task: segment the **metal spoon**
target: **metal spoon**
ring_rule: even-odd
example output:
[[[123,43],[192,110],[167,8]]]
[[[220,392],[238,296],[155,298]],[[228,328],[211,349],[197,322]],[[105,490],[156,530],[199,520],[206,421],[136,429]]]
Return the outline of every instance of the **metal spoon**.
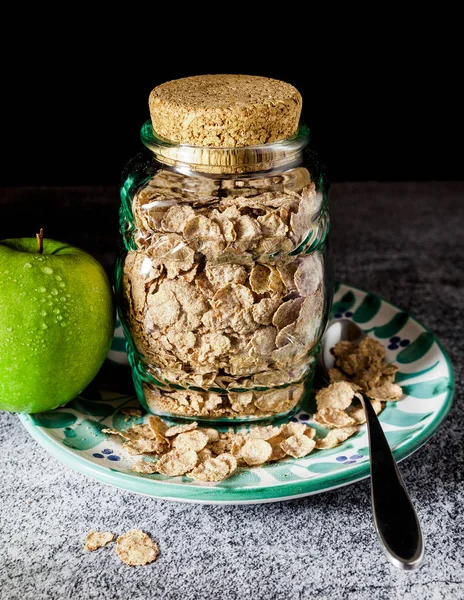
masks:
[[[362,394],[362,404],[366,414],[370,452],[371,494],[375,527],[382,547],[387,557],[393,565],[404,570],[415,570],[421,565],[424,555],[424,547],[421,529],[418,518],[399,471],[382,428],[369,399]],[[335,365],[335,358],[330,351],[340,340],[347,340],[357,344],[366,334],[352,321],[343,319],[335,322],[327,329],[323,339],[320,361],[326,372]]]

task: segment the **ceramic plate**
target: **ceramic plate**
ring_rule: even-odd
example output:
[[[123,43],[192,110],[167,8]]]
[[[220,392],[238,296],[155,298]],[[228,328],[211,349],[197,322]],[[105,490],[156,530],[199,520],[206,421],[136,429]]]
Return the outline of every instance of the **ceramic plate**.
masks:
[[[287,460],[258,468],[238,470],[231,478],[219,483],[201,483],[182,477],[170,478],[160,475],[144,475],[133,472],[130,467],[137,458],[126,456],[118,440],[100,432],[105,427],[125,428],[132,422],[142,423],[143,418],[133,418],[127,423],[121,413],[121,408],[138,405],[134,396],[107,389],[96,394],[78,397],[63,408],[34,415],[20,415],[20,420],[31,435],[51,454],[71,467],[102,482],[135,492],[159,498],[190,502],[229,504],[269,502],[300,497],[329,490],[369,477],[368,440],[365,426],[353,437],[334,449],[315,451],[305,458]],[[350,318],[358,324],[370,335],[386,346],[388,362],[394,362],[400,367],[396,379],[403,387],[405,397],[397,403],[388,403],[379,417],[397,460],[402,460],[422,446],[438,428],[451,406],[454,382],[452,368],[448,357],[435,336],[416,320],[397,307],[373,294],[345,285],[339,285],[334,300],[331,319]],[[125,346],[122,331],[118,326],[109,358],[114,372],[126,372]],[[313,425],[310,414],[312,398],[308,405],[292,419]]]

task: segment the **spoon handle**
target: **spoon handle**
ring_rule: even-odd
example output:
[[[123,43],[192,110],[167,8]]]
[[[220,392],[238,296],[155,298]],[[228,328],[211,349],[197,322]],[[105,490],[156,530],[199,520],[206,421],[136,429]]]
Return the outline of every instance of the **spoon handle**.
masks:
[[[422,562],[424,554],[423,538],[418,518],[399,471],[380,423],[369,399],[363,395],[362,402],[366,414],[370,451],[371,485],[372,502],[375,527],[382,546],[390,562],[400,569],[409,570],[417,569]]]

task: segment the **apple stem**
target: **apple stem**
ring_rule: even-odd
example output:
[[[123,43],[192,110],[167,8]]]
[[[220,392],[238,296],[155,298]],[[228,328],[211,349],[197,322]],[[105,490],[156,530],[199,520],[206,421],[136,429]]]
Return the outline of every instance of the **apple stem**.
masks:
[[[43,228],[41,228],[39,233],[36,234],[36,236],[38,248],[37,250],[38,254],[42,254],[43,252],[43,241],[44,233]]]

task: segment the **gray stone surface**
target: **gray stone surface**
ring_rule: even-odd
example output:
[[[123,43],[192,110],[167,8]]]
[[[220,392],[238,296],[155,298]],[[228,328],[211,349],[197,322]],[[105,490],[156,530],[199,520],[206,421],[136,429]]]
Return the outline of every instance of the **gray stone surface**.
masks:
[[[414,455],[402,463],[401,470],[423,525],[427,556],[419,573],[401,573],[387,563],[377,543],[372,521],[367,480],[326,494],[281,503],[232,507],[190,505],[154,500],[102,485],[57,462],[31,439],[13,415],[0,414],[0,596],[1,600],[80,599],[139,599],[146,598],[203,600],[316,599],[391,600],[464,599],[464,563],[463,408],[461,396],[463,372],[464,246],[464,183],[348,183],[335,185],[331,196],[333,223],[331,235],[338,279],[378,293],[408,310],[439,335],[455,366],[457,385],[454,408],[437,434]],[[84,535],[93,528],[120,533],[134,527],[146,530],[159,542],[161,557],[148,567],[130,568],[119,562],[112,547],[89,553],[83,550]],[[95,196],[88,190],[73,190],[75,201],[85,197],[87,210],[106,196],[101,188]],[[4,204],[1,214],[17,212],[19,205]],[[108,189],[107,210],[117,210],[110,199]],[[22,196],[17,189],[5,197]]]

